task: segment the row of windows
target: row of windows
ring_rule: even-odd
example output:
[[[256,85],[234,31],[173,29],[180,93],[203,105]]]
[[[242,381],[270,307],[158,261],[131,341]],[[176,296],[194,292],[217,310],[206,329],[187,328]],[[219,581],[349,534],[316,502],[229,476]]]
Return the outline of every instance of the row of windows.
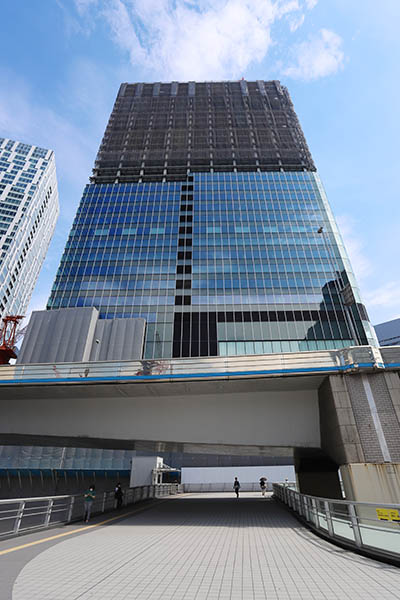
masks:
[[[170,236],[179,233],[197,234],[194,239],[195,245],[201,245],[203,239],[206,244],[213,235],[225,233],[236,234],[244,234],[239,236],[232,235],[228,239],[216,237],[228,246],[230,241],[242,244],[255,237],[249,234],[267,234],[267,236],[259,236],[258,241],[262,243],[286,244],[291,243],[299,244],[303,242],[323,245],[327,243],[327,236],[317,235],[317,229],[303,227],[303,233],[289,232],[276,232],[277,226],[251,225],[247,224],[239,225],[227,225],[199,226],[195,224],[190,226],[189,230],[179,231],[183,226],[174,225],[170,226],[136,227],[98,228],[97,229],[89,228],[82,232],[82,237],[86,240],[91,241],[93,236],[97,237],[108,238],[108,245],[114,244],[116,246],[121,242],[142,243],[148,241],[146,236],[157,235],[158,239],[157,243],[169,242],[168,238],[159,236]],[[124,236],[132,237],[131,241]],[[70,245],[73,241],[77,243],[76,239],[70,241]],[[279,236],[275,233],[286,234]],[[77,231],[74,238],[78,238]]]
[[[230,259],[235,262],[239,260],[252,259],[259,261],[270,261],[288,259],[299,261],[305,258],[318,262],[332,259],[333,253],[323,248],[310,246],[305,248],[288,246],[276,247],[272,246],[254,247],[249,246],[242,248],[238,246],[224,249],[212,248],[205,250],[192,250],[188,242],[190,249],[177,258],[193,259],[212,262]],[[120,249],[114,252],[82,253],[70,256],[66,255],[62,258],[61,269],[86,265],[85,263],[92,266],[95,262],[104,266],[112,266],[122,262],[130,262],[132,258],[139,260],[171,259],[175,258],[176,246],[157,251],[152,249],[158,244],[152,244],[141,248],[137,248],[133,257],[129,248],[124,256]],[[341,268],[341,260],[337,264]],[[337,249],[335,253],[337,255],[339,251]],[[306,272],[306,265],[304,271]]]
[[[269,294],[255,294],[249,295],[245,294],[239,295],[227,295],[223,294],[219,295],[214,295],[192,296],[192,304],[199,305],[250,305],[291,304],[321,305],[325,303],[322,294],[296,294],[283,294],[271,293]]]
[[[252,355],[263,354],[293,352],[298,352],[311,351],[339,349],[349,347],[355,345],[353,340],[307,340],[292,341],[285,341],[242,341],[218,342],[218,355],[223,356]]]
[[[71,250],[67,254],[74,255],[85,249],[92,250],[97,248],[110,249],[137,248],[150,246],[177,247],[177,233],[185,233],[190,235],[178,236],[182,239],[190,239],[196,246],[201,245],[221,247],[221,245],[232,246],[237,245],[241,246],[246,245],[250,247],[258,245],[266,247],[272,244],[290,247],[290,244],[299,245],[317,245],[327,247],[331,246],[333,254],[336,246],[329,237],[320,235],[316,231],[312,232],[298,233],[264,232],[254,231],[246,232],[234,231],[232,227],[223,232],[230,235],[215,235],[215,233],[204,234],[198,233],[193,236],[193,229],[198,229],[190,222],[179,227],[165,228],[165,233],[146,233],[142,231],[150,228],[137,227],[138,234],[133,236],[118,234],[108,235],[102,234],[105,230],[98,229],[96,234],[92,233],[90,237],[73,237],[68,242],[66,248]],[[160,231],[164,228],[157,227],[152,229]]]
[[[229,259],[233,260],[246,258],[265,259],[274,259],[291,258],[300,259],[305,258],[310,259],[314,258],[314,254],[309,249],[293,251],[276,248],[271,249],[270,256],[266,249],[249,248],[246,250],[229,249],[231,250],[196,251],[192,252],[188,251],[183,252],[179,259]],[[106,275],[109,273],[103,269],[111,269],[111,273],[130,273],[130,265],[125,265],[124,268],[128,268],[128,271],[122,271],[123,263],[120,252],[115,252],[102,255],[93,255],[93,260],[84,260],[82,256],[80,260],[72,261],[66,257],[61,260],[60,271],[64,275],[68,273],[73,274],[77,273],[77,269],[79,269],[79,274],[84,275],[84,270],[89,269],[92,274]],[[150,259],[165,258],[173,259],[177,251],[153,251],[145,249],[141,254],[137,253],[136,258]],[[321,252],[315,258],[319,259],[330,258],[327,253]],[[307,273],[307,266],[300,272]],[[100,267],[104,270],[98,271],[93,269]],[[127,262],[129,263],[129,256],[127,256]],[[118,266],[117,262],[122,264]]]
[[[332,271],[332,266],[328,263],[309,262],[308,264],[291,262],[289,263],[272,262],[253,264],[250,262],[214,265],[215,264],[205,265],[193,264],[193,272],[195,275],[199,274],[208,276],[222,274],[226,276],[233,275],[237,273],[242,273],[250,277],[259,273],[276,273],[280,276],[284,276],[290,273],[301,273],[305,274],[314,273],[322,278],[334,278],[336,273]]]
[[[95,282],[86,282],[71,284],[70,287],[57,286],[57,293],[60,294],[64,291],[66,295],[69,290],[71,294],[78,291],[89,290],[94,290],[106,297],[113,290],[118,291],[121,293],[127,290],[131,290],[137,293],[141,290],[159,290],[162,294],[164,290],[171,289],[182,289],[205,290],[218,293],[219,290],[244,290],[242,291],[257,289],[274,293],[273,290],[284,290],[296,292],[319,292],[324,289],[327,284],[326,280],[288,280],[282,279],[246,280],[242,281],[238,280],[224,280],[211,282],[207,281],[201,282],[188,280],[174,280],[159,279],[144,281],[133,280],[126,284],[121,284],[119,281],[112,284],[102,285]],[[329,291],[331,295],[337,294],[337,290],[333,289]]]
[[[193,289],[226,289],[267,288],[292,288],[296,289],[303,288],[313,288],[320,289],[327,285],[329,282],[325,276],[318,278],[311,278],[303,276],[296,278],[290,278],[283,276],[275,278],[252,279],[248,277],[241,279],[229,279],[228,277],[223,279],[209,279],[199,280],[193,279],[192,285]]]
[[[225,306],[256,305],[260,306],[281,304],[310,305],[320,306],[322,303],[322,297],[317,294],[282,294],[280,295],[263,295],[241,296],[236,295],[228,296],[183,296],[165,295],[161,299],[159,295],[133,296],[110,296],[106,298],[100,297],[51,297],[48,304],[49,308],[53,308],[95,306],[101,310],[107,307],[120,306],[156,306],[160,304],[162,306],[172,306],[179,303],[175,302],[175,298],[181,298],[180,304],[185,304],[185,298],[188,298],[187,303],[198,306],[204,306],[209,305],[216,306],[227,305]]]
[[[314,214],[320,214],[322,210],[317,204],[308,204],[303,206],[299,203],[293,203],[285,205],[276,205],[257,203],[250,204],[246,202],[241,207],[232,203],[231,207],[226,205],[219,207],[213,202],[208,206],[195,205],[195,216],[203,217],[207,214],[212,221],[227,220],[232,221],[232,214],[236,214],[237,220],[245,222],[253,222],[255,218],[260,218],[264,221],[282,221],[282,215],[288,215],[300,217],[300,221],[304,220],[304,211],[307,211],[307,218],[310,211]],[[169,220],[175,216],[177,222],[178,206],[165,207],[159,203],[155,206],[151,207],[135,206],[117,207],[113,210],[105,210],[104,208],[94,211],[85,210],[79,211],[74,221],[74,226],[79,224],[112,223],[123,224],[127,221],[133,223],[139,223]],[[187,206],[180,205],[180,211],[193,210],[193,205]]]
[[[307,274],[292,279],[284,273],[273,279],[268,272],[263,274],[269,277],[253,279],[251,273],[240,279],[233,279],[229,276],[222,279],[206,279],[200,280],[192,276],[192,279],[180,279],[176,280],[175,276],[160,274],[156,278],[150,274],[145,277],[132,277],[128,279],[90,280],[82,281],[82,278],[72,281],[61,282],[57,279],[57,288],[59,292],[69,290],[108,290],[113,289],[118,290],[142,288],[155,289],[159,287],[174,287],[176,281],[182,288],[205,289],[242,288],[278,288],[282,287],[297,288],[314,288],[321,289],[330,284],[332,293],[336,293],[337,289],[332,279],[323,274],[318,278],[311,278]],[[185,269],[186,273],[191,274],[191,265],[186,265]],[[181,273],[183,274],[183,267]]]
[[[301,203],[314,202],[320,202],[320,195],[314,191],[296,190],[289,187],[286,191],[279,188],[262,188],[255,190],[242,190],[236,186],[229,189],[196,189],[193,193],[187,194],[180,194],[172,192],[167,188],[156,192],[148,192],[146,188],[138,189],[137,193],[133,194],[123,194],[118,191],[110,195],[104,196],[98,194],[94,195],[84,195],[81,202],[81,206],[84,204],[94,208],[98,206],[110,206],[118,202],[121,206],[128,205],[132,205],[140,202],[147,206],[151,206],[161,200],[166,203],[175,203],[179,200],[189,201],[194,199],[201,205],[211,199],[222,204],[246,200],[254,202],[260,202],[268,204],[277,200],[292,202],[296,201]]]
[[[240,249],[232,248],[229,250],[221,250],[215,249],[211,251],[193,251],[193,258],[209,259],[218,258],[232,259],[243,258],[263,258],[268,259],[281,258],[296,259],[305,258],[309,259],[318,258],[316,259],[332,258],[332,253],[323,248],[319,248],[317,253],[310,248],[300,249],[301,248],[286,246],[288,247],[279,248],[272,246],[269,250],[267,246],[262,247],[250,247],[247,249]],[[336,255],[338,254],[338,250],[336,250]]]
[[[142,280],[162,279],[167,278],[169,273],[171,279],[175,280],[175,272],[179,274],[193,274],[194,282],[199,273],[209,276],[211,273],[220,274],[225,273],[228,277],[241,272],[250,278],[260,273],[264,274],[277,273],[280,277],[284,277],[291,273],[303,273],[307,275],[314,272],[321,280],[325,279],[330,280],[335,279],[336,274],[331,272],[329,265],[297,264],[288,264],[285,268],[281,265],[273,264],[253,264],[209,266],[205,265],[177,265],[173,263],[169,265],[152,265],[142,261],[144,265],[127,265],[123,267],[125,276],[130,275],[129,279],[122,276],[116,279],[99,276],[95,279],[85,276],[72,280],[65,276],[57,275],[55,283],[60,291],[70,289],[79,289],[82,284],[82,289],[103,289],[110,287],[117,289],[135,280],[134,276],[143,275]],[[123,266],[123,262],[118,260],[118,266]],[[322,272],[325,267],[326,273]],[[100,263],[94,266],[101,266]]]
[[[238,180],[232,180],[224,182],[212,181],[204,182],[200,180],[196,181],[191,189],[183,190],[184,186],[180,183],[172,182],[160,182],[156,183],[146,182],[145,184],[139,183],[125,184],[121,183],[115,184],[90,184],[84,191],[83,198],[96,198],[117,196],[128,196],[132,197],[139,194],[145,197],[157,194],[166,194],[178,196],[183,191],[186,193],[211,192],[224,193],[233,189],[244,193],[265,192],[285,192],[292,190],[297,193],[312,194],[318,192],[318,187],[315,182],[293,182],[280,180],[270,181],[264,181],[261,179],[250,183],[242,182]]]
[[[264,226],[261,221],[258,225],[249,225],[246,221],[241,225],[226,224],[208,225],[199,225],[190,219],[186,220],[181,219],[180,223],[168,224],[157,221],[150,226],[136,225],[127,223],[123,226],[110,228],[98,227],[75,229],[73,234],[69,239],[66,247],[117,247],[122,244],[126,245],[151,242],[157,235],[157,243],[164,244],[170,244],[176,242],[177,233],[193,233],[195,242],[205,240],[208,245],[210,238],[222,243],[227,238],[222,234],[229,234],[229,239],[240,242],[253,240],[257,243],[265,244],[269,242],[286,244],[290,242],[298,244],[302,242],[309,243],[311,239],[314,244],[334,244],[333,235],[327,234],[323,236],[317,233],[320,225],[321,221],[309,226],[307,231],[299,231],[306,228],[299,225],[296,232],[296,225],[289,231],[290,225],[283,224],[279,227],[276,223]],[[184,226],[191,227],[190,231],[179,231]],[[277,231],[278,227],[282,231]]]
[[[316,201],[312,203],[309,198],[295,198],[291,195],[286,202],[279,202],[272,198],[260,199],[243,196],[237,197],[230,195],[225,199],[219,194],[214,200],[208,194],[202,198],[194,196],[189,202],[194,203],[197,212],[229,213],[233,210],[237,210],[246,214],[254,211],[271,212],[286,212],[290,210],[301,212],[311,210],[323,210],[323,205]],[[140,196],[137,200],[129,199],[124,204],[118,195],[107,205],[103,202],[96,204],[86,202],[78,208],[77,219],[82,214],[84,218],[102,214],[115,215],[128,213],[135,214],[140,208],[140,215],[147,213],[163,214],[177,212],[179,205],[177,201],[167,203],[162,195],[153,198],[152,202],[145,202]]]
[[[266,305],[286,304],[290,305],[311,304],[316,307],[325,306],[328,310],[332,310],[333,304],[331,298],[324,296],[317,291],[296,289],[290,290],[266,290],[262,293],[251,294],[246,290],[239,294],[231,294],[219,293],[213,289],[206,295],[199,296],[195,295],[189,296],[192,300],[192,304],[203,305]],[[171,297],[173,300],[174,292],[164,288],[162,295],[158,289],[152,292],[147,291],[146,295],[142,295],[142,290],[135,290],[135,294],[120,294],[114,297],[111,292],[105,292],[101,295],[97,296],[88,295],[79,297],[74,294],[69,294],[52,296],[55,303],[62,298],[63,302],[68,302],[72,306],[76,305],[95,306],[107,303],[111,304],[115,303],[119,305],[127,304],[131,305],[149,302],[153,304],[171,304]],[[336,297],[334,305],[340,308],[341,304]],[[75,304],[81,302],[85,304]]]
[[[223,226],[227,223],[233,227],[254,227],[257,223],[261,227],[257,230],[262,231],[262,227],[277,227],[290,228],[289,224],[282,224],[282,221],[291,221],[295,226],[299,220],[299,225],[307,227],[306,231],[316,231],[315,225],[308,223],[310,215],[318,217],[323,222],[322,211],[308,211],[306,220],[302,211],[294,213],[290,210],[282,209],[277,211],[271,210],[250,210],[248,206],[240,210],[233,208],[226,212],[193,210],[193,206],[189,205],[180,208],[180,213],[194,212],[194,223],[207,222],[209,227]],[[116,228],[102,227],[102,225],[111,224],[118,226],[118,233],[121,234],[121,228],[135,227],[140,224],[147,224],[155,226],[162,226],[168,223],[179,224],[178,211],[172,212],[161,210],[147,212],[143,210],[139,213],[132,209],[125,214],[118,212],[105,211],[105,216],[89,216],[86,212],[76,217],[71,233],[78,231],[82,234],[88,235],[93,233],[91,226],[106,230],[104,234],[115,233]],[[235,214],[235,223],[232,223],[232,214]]]
[[[213,240],[195,240],[194,248],[202,246],[208,250],[194,249],[193,257],[207,258],[242,257],[252,257],[248,252],[253,252],[255,256],[276,258],[283,257],[315,257],[319,259],[330,258],[334,253],[324,247],[306,241],[296,246],[289,246],[283,243],[274,245],[272,244],[252,245],[246,240],[229,241],[225,240],[226,244],[212,245]],[[77,264],[82,262],[93,261],[101,262],[124,258],[124,250],[128,261],[134,252],[135,259],[144,256],[154,248],[159,246],[158,239],[148,240],[146,244],[121,244],[112,251],[112,247],[108,249],[99,247],[84,251],[69,252],[63,256],[62,263],[73,263]],[[178,241],[178,247],[184,246],[189,247],[193,246],[191,237]],[[176,243],[163,249],[167,252],[176,249]],[[337,249],[336,254],[340,254]]]
[[[111,296],[106,299],[100,297],[71,297],[69,298],[51,297],[48,304],[48,307],[53,309],[57,308],[74,307],[95,306],[102,310],[108,306],[112,307],[115,306],[157,306],[158,304],[174,306],[174,295],[162,297],[161,302],[159,296],[148,295],[148,296],[133,297]]]
[[[193,282],[193,287],[202,288],[220,288],[224,286],[235,287],[278,287],[284,285],[285,287],[298,285],[302,287],[314,286],[315,287],[321,287],[334,281],[334,277],[329,274],[320,273],[318,277],[312,277],[308,272],[300,273],[298,277],[290,277],[288,273],[277,273],[274,278],[267,268],[261,274],[251,273],[245,273],[241,278],[237,278],[238,274],[229,273],[219,279],[207,276],[200,278],[192,273],[192,269],[191,265],[185,265],[185,274],[192,274],[190,279],[185,279]],[[172,274],[176,269],[170,269],[170,275],[159,273],[156,278],[152,272],[144,276],[139,276],[134,274],[128,279],[120,277],[116,279],[107,279],[101,278],[94,280],[87,277],[78,279],[75,283],[70,281],[67,285],[60,286],[59,289],[78,289],[80,285],[82,289],[123,289],[127,287],[134,289],[135,285],[140,285],[144,282],[171,281],[176,281],[176,275]],[[183,265],[181,269],[177,269],[178,273],[184,274]]]
[[[212,180],[207,182],[196,181],[191,190],[183,190],[183,186],[179,183],[171,182],[161,183],[163,182],[155,183],[147,182],[144,184],[139,183],[127,184],[91,184],[84,190],[83,198],[95,198],[105,196],[109,197],[116,196],[131,196],[140,195],[145,197],[157,194],[163,195],[167,192],[171,195],[180,195],[181,191],[196,193],[201,192],[212,192],[223,193],[232,190],[236,190],[240,192],[259,192],[263,193],[276,192],[286,192],[291,191],[299,193],[313,194],[318,191],[318,186],[313,182],[293,182],[280,180],[270,181],[263,181],[261,177],[259,180],[251,183],[244,183],[238,180],[232,180],[220,183]],[[274,174],[279,177],[277,173]]]

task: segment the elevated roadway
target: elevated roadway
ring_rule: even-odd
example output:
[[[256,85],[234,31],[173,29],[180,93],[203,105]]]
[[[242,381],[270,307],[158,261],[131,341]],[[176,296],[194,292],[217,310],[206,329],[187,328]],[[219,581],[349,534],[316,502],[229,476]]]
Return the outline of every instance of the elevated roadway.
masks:
[[[337,473],[340,466],[347,496],[354,500],[396,503],[400,497],[400,348],[376,348],[365,346],[340,350],[266,355],[191,359],[14,365],[0,367],[0,444],[48,445],[146,450],[154,453],[168,451],[178,452],[287,457],[294,461],[301,491],[315,496],[342,497]]]
[[[368,346],[336,351],[306,352],[257,356],[221,357],[198,359],[13,365],[0,367],[0,443],[43,444],[123,448],[192,452],[196,451],[238,454],[288,455],[288,449],[299,447],[312,448],[320,447],[320,422],[317,392],[325,378],[331,374],[351,373],[356,369],[372,370],[383,366],[380,354]]]

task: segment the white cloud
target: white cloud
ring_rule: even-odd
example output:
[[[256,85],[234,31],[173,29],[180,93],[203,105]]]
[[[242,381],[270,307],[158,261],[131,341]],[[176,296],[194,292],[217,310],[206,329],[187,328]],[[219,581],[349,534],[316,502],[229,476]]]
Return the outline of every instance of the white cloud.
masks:
[[[98,5],[98,0],[73,0],[75,1],[75,5],[79,14],[82,15],[87,11],[94,6]]]
[[[138,38],[127,7],[121,0],[114,0],[105,6],[102,12],[110,28],[113,39],[123,50],[128,52],[131,64],[144,63],[148,62],[148,57]]]
[[[36,103],[29,89],[23,82],[16,80],[14,76],[6,75],[3,71],[1,78],[10,82],[6,89],[0,90],[0,129],[4,136],[55,150],[57,171],[61,171],[66,178],[74,179],[83,177],[87,178],[91,166],[88,160],[88,140],[82,131],[68,120],[51,109]]]
[[[393,309],[393,315],[398,315],[390,318],[396,318],[400,317],[400,309],[399,305],[400,291],[400,280],[393,280],[395,281],[390,281],[382,285],[378,285],[376,289],[369,291],[364,294],[367,307],[383,309]]]
[[[131,21],[128,20],[128,8],[121,0],[115,0],[112,7],[105,11],[114,36],[118,44],[129,52],[132,64],[143,63],[154,71],[163,79],[206,79],[244,76],[244,71],[253,60],[262,60],[271,45],[270,26],[278,15],[278,9],[270,0],[265,0],[260,3],[253,0],[229,0],[225,2],[217,2],[212,6],[202,2],[196,10],[179,0],[173,5],[169,1],[141,0],[134,0],[130,6]],[[134,25],[139,23],[143,26],[138,29],[141,40],[137,35]],[[284,10],[288,3],[284,3],[279,10]]]
[[[293,78],[307,80],[311,80],[334,74],[343,67],[344,55],[342,48],[342,40],[340,36],[329,30],[325,29],[321,29],[318,35],[309,38],[309,40],[301,43],[293,50],[296,57],[296,63],[286,69],[285,74]]]
[[[27,326],[31,318],[32,312],[36,311],[45,310],[47,302],[49,297],[49,293],[38,293],[34,290],[29,306],[29,308],[21,324],[21,329]]]
[[[357,223],[353,218],[348,215],[341,215],[335,218],[338,225],[355,275],[357,280],[362,281],[366,279],[372,273],[373,269],[372,265],[367,258],[366,244],[359,232],[360,230],[360,223]]]
[[[371,317],[373,323],[377,323],[394,318],[400,317],[400,279],[393,279],[389,281],[382,281],[387,274],[379,269],[379,261],[372,261],[366,257],[370,253],[368,250],[368,242],[363,236],[363,231],[361,223],[353,218],[346,214],[336,218],[357,281],[360,285],[362,298]]]
[[[82,16],[84,10],[89,18],[100,18],[108,24],[112,37],[117,45],[128,54],[131,65],[142,66],[162,80],[181,79],[224,79],[245,76],[245,71],[251,63],[260,62],[265,58],[272,44],[271,29],[274,23],[283,18],[293,17],[289,25],[293,31],[301,25],[303,17],[296,14],[303,8],[299,0],[200,0],[196,2],[181,0],[102,0],[92,5],[95,0],[76,0],[77,8]],[[96,8],[90,14],[90,8]]]
[[[293,33],[303,25],[305,19],[305,15],[304,14],[300,14],[299,16],[294,17],[289,20],[289,27],[291,32]]]
[[[95,157],[96,151],[110,108],[106,104],[102,92],[102,80],[91,63],[82,61],[70,67],[60,90],[60,101],[57,109],[46,106],[29,86],[13,72],[0,68],[0,79],[10,82],[6,88],[0,88],[0,130],[4,136],[48,148],[54,150],[58,176],[75,189],[87,182]],[[89,97],[97,84],[98,88],[95,105]],[[74,91],[65,97],[65,88]],[[80,120],[76,120],[76,113],[80,113]]]
[[[115,44],[128,55],[131,66],[141,67],[147,72],[149,78],[164,80],[200,80],[240,78],[252,64],[262,62],[275,42],[271,39],[273,26],[280,20],[286,20],[290,34],[296,32],[303,24],[307,12],[316,6],[318,0],[75,0],[76,9],[81,18],[87,20],[85,30],[91,31],[96,21],[105,23]],[[283,74],[305,79],[313,79],[334,73],[341,66],[344,57],[341,48],[341,38],[330,30],[322,29],[317,36],[297,46],[294,53],[297,59]]]

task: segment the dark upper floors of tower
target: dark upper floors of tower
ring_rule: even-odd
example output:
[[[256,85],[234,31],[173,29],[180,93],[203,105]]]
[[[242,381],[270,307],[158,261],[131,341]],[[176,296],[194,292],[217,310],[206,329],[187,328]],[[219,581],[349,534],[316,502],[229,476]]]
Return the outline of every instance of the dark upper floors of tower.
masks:
[[[99,183],[182,180],[189,172],[227,171],[316,171],[313,161],[287,89],[277,81],[261,81],[249,82],[243,80],[223,82],[149,83],[122,84],[111,115],[96,160],[91,182]]]

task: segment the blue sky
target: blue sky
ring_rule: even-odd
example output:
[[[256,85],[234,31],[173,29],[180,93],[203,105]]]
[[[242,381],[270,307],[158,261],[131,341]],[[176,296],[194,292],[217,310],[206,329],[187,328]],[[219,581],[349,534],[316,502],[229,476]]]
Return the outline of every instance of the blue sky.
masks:
[[[120,82],[127,81],[250,79],[278,79],[288,87],[330,202],[342,233],[373,324],[400,316],[400,204],[399,200],[400,80],[400,0],[247,0],[15,0],[3,3],[0,27],[0,135],[54,149],[56,155],[61,213],[53,240],[29,309],[44,308],[83,188],[88,179]]]

